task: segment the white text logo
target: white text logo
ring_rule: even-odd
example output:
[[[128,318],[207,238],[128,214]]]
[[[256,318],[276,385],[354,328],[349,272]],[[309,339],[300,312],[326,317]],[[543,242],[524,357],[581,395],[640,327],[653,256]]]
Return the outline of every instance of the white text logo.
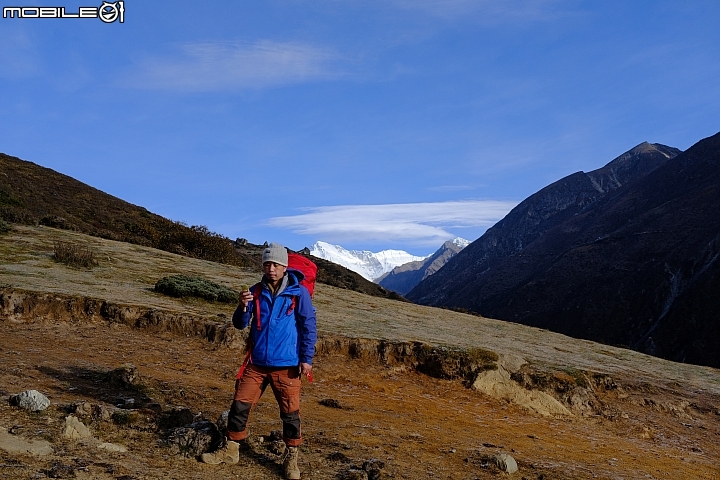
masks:
[[[120,23],[124,23],[124,1],[110,2],[103,1],[101,7],[79,7],[77,13],[70,13],[66,12],[65,7],[3,7],[3,18],[98,18],[105,23],[112,23],[116,21]]]

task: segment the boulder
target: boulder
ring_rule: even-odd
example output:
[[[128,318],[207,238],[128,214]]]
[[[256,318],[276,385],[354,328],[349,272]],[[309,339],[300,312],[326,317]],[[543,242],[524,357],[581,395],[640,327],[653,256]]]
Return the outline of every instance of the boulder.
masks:
[[[509,454],[501,453],[492,456],[491,460],[498,468],[504,472],[509,473],[514,473],[518,471],[517,461]]]
[[[27,440],[18,435],[14,435],[10,433],[4,428],[0,427],[0,449],[10,454],[30,454],[40,456],[45,456],[53,453],[53,449],[50,443],[44,440]]]
[[[222,437],[215,424],[210,421],[205,420],[193,423],[185,427],[181,427],[171,430],[166,442],[170,445],[172,451],[187,457],[195,457],[212,450],[221,443]]]
[[[79,440],[92,437],[92,434],[88,428],[79,420],[71,415],[65,418],[65,424],[63,428],[62,433],[65,437],[72,439]]]
[[[30,411],[42,411],[49,407],[50,403],[49,399],[41,393],[35,390],[27,390],[10,398],[10,404],[24,409]]]
[[[138,385],[140,380],[139,374],[136,367],[130,363],[126,363],[111,371],[107,375],[108,382],[113,385],[129,390]]]

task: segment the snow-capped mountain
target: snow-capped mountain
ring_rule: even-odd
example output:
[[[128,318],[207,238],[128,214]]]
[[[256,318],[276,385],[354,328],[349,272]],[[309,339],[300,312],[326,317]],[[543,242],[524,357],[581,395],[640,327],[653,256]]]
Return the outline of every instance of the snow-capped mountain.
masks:
[[[391,271],[396,267],[409,262],[424,260],[428,256],[415,256],[401,250],[385,250],[375,253],[368,251],[348,250],[340,246],[318,241],[310,249],[310,254],[343,266],[359,274],[365,278],[372,281]]]
[[[450,242],[461,249],[462,249],[468,246],[471,242],[471,241],[464,239],[460,237],[457,237]]]
[[[458,237],[450,241],[446,241],[434,254],[422,261],[411,262],[397,267],[390,272],[375,280],[375,282],[387,289],[405,295],[424,279],[440,270],[446,263],[464,248],[472,242]]]

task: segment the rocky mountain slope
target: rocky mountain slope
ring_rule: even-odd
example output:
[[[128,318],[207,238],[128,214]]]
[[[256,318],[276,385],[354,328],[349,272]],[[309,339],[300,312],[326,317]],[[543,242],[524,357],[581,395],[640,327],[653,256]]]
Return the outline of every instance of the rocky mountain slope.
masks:
[[[596,172],[573,174],[531,196],[437,273],[408,294],[409,298],[423,303],[464,308],[487,315],[611,344],[619,344],[678,361],[720,366],[718,305],[720,234],[720,134],[703,140],[679,155],[673,148],[642,144]]]
[[[319,284],[315,296],[319,325],[318,354],[314,363],[315,383],[303,385],[304,442],[299,465],[305,479],[334,480],[341,478],[416,478],[479,479],[514,478],[567,480],[633,478],[670,478],[717,479],[720,454],[720,373],[716,369],[667,361],[628,350],[576,339],[530,327],[430,307],[398,302]],[[281,478],[275,430],[280,427],[274,398],[267,391],[253,413],[249,444],[238,465],[207,466],[195,459],[216,435],[218,420],[232,396],[236,368],[243,358],[244,334],[228,325],[233,305],[162,296],[151,288],[159,277],[177,273],[197,275],[231,287],[252,282],[258,274],[251,268],[226,265],[55,228],[14,225],[12,231],[0,236],[0,476],[7,478],[152,479]],[[52,261],[53,245],[59,241],[86,246],[94,251],[98,264],[92,269],[73,268]],[[38,414],[8,403],[11,396],[33,388],[48,396],[51,406]],[[508,454],[518,461],[519,472],[508,476],[491,463],[496,454]]]
[[[434,253],[430,256],[422,260],[410,262],[396,267],[391,271],[376,279],[375,282],[387,289],[405,295],[424,279],[435,273],[452,258],[470,243],[469,241],[458,237],[452,240],[447,241]]]

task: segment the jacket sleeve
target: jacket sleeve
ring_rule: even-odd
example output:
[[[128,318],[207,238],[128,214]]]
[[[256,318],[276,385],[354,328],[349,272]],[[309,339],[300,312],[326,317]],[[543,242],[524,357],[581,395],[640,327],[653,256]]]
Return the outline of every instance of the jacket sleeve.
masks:
[[[233,325],[238,329],[244,329],[249,325],[251,320],[255,302],[251,301],[247,307],[247,311],[243,313],[243,307],[242,303],[239,304],[234,313],[232,319]],[[253,291],[253,288],[259,288],[255,286],[250,289]]]
[[[305,363],[312,364],[315,351],[315,344],[317,339],[316,320],[316,311],[312,303],[312,301],[307,289],[303,286],[300,287],[301,293],[298,297],[298,304],[296,307],[296,318],[298,323],[299,343],[299,359],[301,363]]]

